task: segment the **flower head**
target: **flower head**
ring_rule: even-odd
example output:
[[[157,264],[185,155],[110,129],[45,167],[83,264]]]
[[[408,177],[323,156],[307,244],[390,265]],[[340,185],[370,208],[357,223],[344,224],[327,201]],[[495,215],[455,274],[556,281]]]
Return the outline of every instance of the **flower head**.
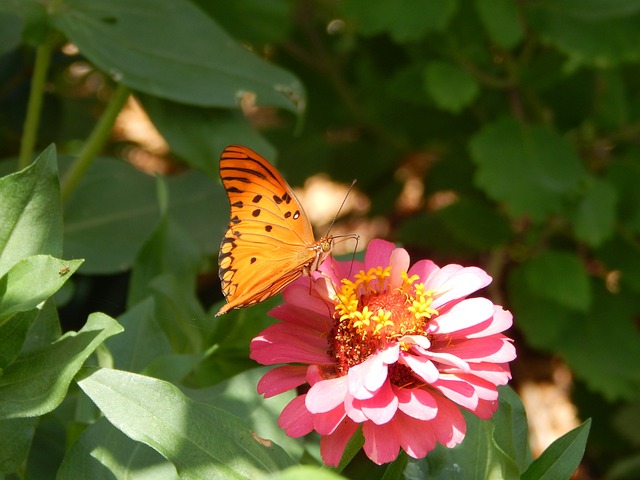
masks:
[[[451,448],[461,442],[465,434],[465,422],[459,406],[483,418],[490,418],[497,408],[497,385],[505,385],[511,376],[508,363],[517,357],[512,341],[500,333],[512,325],[512,315],[486,298],[467,296],[489,284],[492,278],[479,268],[450,265],[441,268],[425,259],[411,266],[408,253],[388,242],[374,239],[368,247],[364,263],[327,260],[313,278],[310,290],[308,277],[299,279],[284,291],[285,303],[272,310],[269,314],[282,321],[267,328],[251,344],[251,357],[262,364],[293,363],[270,370],[260,381],[257,391],[269,397],[308,383],[308,392],[293,399],[281,413],[279,424],[293,438],[316,430],[321,436],[321,453],[326,465],[338,465],[350,436],[361,426],[365,438],[364,451],[378,465],[395,460],[401,448],[414,458],[422,458],[439,443]]]

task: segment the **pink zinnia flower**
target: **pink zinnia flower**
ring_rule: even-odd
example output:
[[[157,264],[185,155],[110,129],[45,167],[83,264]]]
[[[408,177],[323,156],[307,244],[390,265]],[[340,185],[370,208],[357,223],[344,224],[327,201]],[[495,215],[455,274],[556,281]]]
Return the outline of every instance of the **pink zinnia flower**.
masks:
[[[463,440],[466,428],[459,406],[484,419],[490,418],[497,408],[498,392],[496,386],[506,384],[511,377],[508,363],[517,357],[512,341],[500,333],[512,326],[512,315],[486,298],[465,298],[491,282],[491,277],[479,268],[450,265],[441,268],[428,260],[421,260],[411,267],[408,252],[386,241],[373,240],[368,247],[364,263],[328,260],[314,276],[310,291],[309,278],[300,278],[283,292],[285,303],[271,310],[270,315],[282,321],[265,329],[251,344],[251,357],[262,364],[294,363],[271,370],[259,381],[258,392],[269,397],[309,383],[308,393],[293,398],[280,415],[279,424],[289,436],[299,437],[316,430],[321,436],[321,455],[326,465],[337,466],[348,441],[361,425],[365,441],[365,454],[377,464],[393,461],[401,448],[414,458],[422,458],[439,443],[451,448]]]

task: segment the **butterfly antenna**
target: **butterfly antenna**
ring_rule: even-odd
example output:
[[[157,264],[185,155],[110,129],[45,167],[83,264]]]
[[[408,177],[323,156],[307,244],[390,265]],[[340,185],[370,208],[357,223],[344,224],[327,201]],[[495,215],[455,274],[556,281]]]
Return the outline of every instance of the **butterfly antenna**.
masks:
[[[327,237],[333,227],[333,226],[345,204],[348,197],[357,181],[357,179],[354,179],[351,184],[339,208],[333,218],[327,230],[325,237]]]

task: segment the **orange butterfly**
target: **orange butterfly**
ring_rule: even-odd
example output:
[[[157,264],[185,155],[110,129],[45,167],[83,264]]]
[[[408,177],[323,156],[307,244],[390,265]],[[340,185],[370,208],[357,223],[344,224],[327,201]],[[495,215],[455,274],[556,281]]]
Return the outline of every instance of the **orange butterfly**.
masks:
[[[291,188],[275,168],[265,159],[248,148],[232,144],[223,151],[220,162],[220,175],[230,202],[230,222],[220,246],[219,269],[222,291],[228,303],[219,310],[216,316],[222,315],[232,309],[246,307],[263,301],[277,294],[290,283],[302,275],[311,275],[332,251],[334,236],[327,235],[316,241],[307,215]]]

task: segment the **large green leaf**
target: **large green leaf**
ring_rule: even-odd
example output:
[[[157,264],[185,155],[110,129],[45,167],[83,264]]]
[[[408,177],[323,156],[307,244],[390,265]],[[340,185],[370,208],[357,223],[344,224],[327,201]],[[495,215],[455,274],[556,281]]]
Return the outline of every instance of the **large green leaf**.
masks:
[[[419,460],[410,459],[405,472],[405,477],[412,478],[446,479],[457,478],[485,480],[490,479],[518,478],[524,467],[530,460],[527,441],[527,425],[523,407],[517,396],[511,392],[505,393],[505,388],[500,388],[500,406],[492,420],[481,420],[469,412],[464,413],[467,426],[465,437],[462,443],[451,449],[439,445],[423,459]]]
[[[218,178],[218,164],[221,152],[230,144],[242,144],[254,149],[269,158],[274,156],[275,150],[249,123],[240,110],[203,108],[177,103],[147,95],[138,95],[145,109],[155,126],[167,141],[173,152],[188,164],[203,171],[213,178]]]
[[[278,425],[278,419],[283,409],[297,394],[296,390],[289,391],[270,398],[265,398],[257,393],[257,385],[261,377],[274,367],[258,367],[241,373],[211,387],[199,389],[182,389],[190,398],[221,409],[243,420],[259,437],[271,440],[283,448],[293,459],[299,459],[304,452],[303,441],[289,437],[285,433]]]
[[[472,75],[458,67],[454,65],[440,61],[429,62],[424,73],[425,88],[427,92],[441,109],[454,113],[458,113],[471,104],[475,99],[479,92],[479,85]]]
[[[0,420],[0,473],[10,473],[15,472],[22,467],[27,458],[38,419],[34,418],[24,418],[6,419]]]
[[[560,480],[569,479],[578,467],[583,456],[591,424],[591,420],[587,420],[582,424],[553,442],[527,469],[520,478],[524,480]]]
[[[61,403],[73,378],[88,356],[108,337],[123,330],[112,318],[100,313],[90,315],[85,326],[78,332],[69,332],[55,342],[42,348],[29,351],[21,355],[5,369],[0,377],[0,419],[6,419],[38,416],[53,410]]]
[[[6,13],[0,13],[0,57],[16,48],[21,43],[21,32],[24,26],[24,20],[16,15],[11,13]]]
[[[29,311],[15,313],[10,320],[0,324],[0,369],[2,369],[14,360],[22,348],[28,331],[38,315],[39,310],[35,308]]]
[[[236,107],[244,94],[251,93],[257,95],[257,103],[278,106],[299,113],[304,107],[304,90],[299,81],[291,74],[262,60],[232,39],[209,17],[188,0],[114,0],[107,2],[99,0],[65,0],[55,12],[53,22],[80,50],[87,58],[118,81],[133,89],[178,102],[201,106]]]
[[[574,0],[559,2],[551,0],[532,3],[528,10],[528,17],[532,26],[545,42],[554,46],[568,55],[573,62],[606,67],[622,62],[637,61],[640,57],[637,47],[640,37],[640,31],[637,27],[640,20],[640,9],[637,2],[630,0],[618,0],[611,2],[604,0],[589,0],[581,3]]]
[[[449,23],[457,8],[457,0],[445,0],[437,2],[426,2],[422,0],[400,0],[393,2],[371,2],[367,0],[346,0],[341,6],[346,17],[354,22],[361,33],[365,35],[373,35],[387,32],[396,42],[401,43],[419,40],[430,31],[443,31]]]
[[[163,274],[170,274],[176,278],[186,294],[192,293],[196,287],[195,282],[201,259],[201,253],[184,229],[169,216],[165,215],[155,231],[142,247],[134,264],[128,294],[127,304],[131,305],[148,296],[151,292],[150,282],[156,277]]]
[[[571,218],[575,231],[576,237],[593,247],[597,247],[612,236],[614,229],[617,198],[617,192],[610,183],[605,180],[595,180],[591,185],[577,207],[576,214]]]
[[[164,333],[160,328],[155,317],[155,302],[150,296],[128,310],[117,319],[125,331],[121,334],[108,339],[105,343],[113,355],[115,368],[135,372],[139,372],[156,358],[171,353],[170,344]]]
[[[516,46],[523,39],[524,33],[524,29],[520,19],[520,15],[518,9],[518,4],[510,0],[475,0],[475,6],[482,22],[485,28],[494,42],[507,49]]]
[[[559,212],[568,198],[577,191],[580,182],[585,179],[586,173],[572,147],[560,136],[546,127],[540,126],[526,127],[512,118],[504,118],[487,126],[471,140],[470,147],[473,159],[478,167],[475,179],[478,186],[494,199],[504,203],[512,216],[529,215],[534,221],[540,221],[550,214]]]
[[[78,384],[96,404],[111,423],[131,438],[151,446],[174,464],[182,479],[253,478],[261,473],[277,471],[293,464],[278,445],[265,446],[254,438],[250,430],[237,418],[221,410],[189,399],[170,383],[148,377],[115,370],[88,370]]]
[[[160,219],[153,178],[137,170],[125,162],[111,158],[97,158],[65,205],[65,220],[64,225],[65,251],[70,256],[87,260],[82,271],[89,274],[121,272],[129,268],[140,247]]]
[[[494,209],[477,199],[462,199],[436,213],[450,233],[460,242],[479,251],[495,248],[506,243],[510,238],[512,234],[509,223],[506,218]]]
[[[594,291],[597,308],[579,319],[581,323],[574,323],[573,333],[566,336],[556,349],[563,357],[574,374],[588,385],[591,390],[598,392],[610,402],[622,399],[629,400],[636,399],[640,394],[640,372],[637,367],[640,363],[640,337],[635,320],[640,313],[637,297],[613,294],[600,285]]]
[[[577,255],[570,253],[550,250],[543,253],[524,264],[525,274],[525,280],[529,288],[539,296],[552,300],[566,307],[577,311],[586,312],[591,304],[591,289],[588,276],[583,264]]]
[[[66,454],[56,477],[61,480],[82,478],[94,480],[110,480],[114,478],[125,478],[133,480],[147,480],[162,479],[170,480],[179,478],[174,466],[153,449],[146,445],[133,440],[118,430],[103,417],[85,429]]]
[[[84,260],[71,260],[67,261],[55,258],[48,255],[35,255],[19,261],[0,278],[0,325],[14,314],[18,312],[25,312],[35,308],[59,290],[66,281],[70,278],[70,274],[77,270]],[[39,279],[35,283],[34,279]]]
[[[575,323],[579,321],[579,315],[574,311],[548,298],[541,296],[529,286],[527,278],[528,273],[526,264],[510,271],[508,279],[510,306],[517,320],[516,325],[518,329],[524,333],[527,343],[543,351],[554,351],[562,344],[566,336],[572,333]]]
[[[62,256],[62,211],[56,160],[55,148],[50,146],[38,156],[34,163],[22,171],[0,178],[0,198],[2,202],[0,210],[0,277],[19,260],[32,255],[45,254],[56,256]]]

